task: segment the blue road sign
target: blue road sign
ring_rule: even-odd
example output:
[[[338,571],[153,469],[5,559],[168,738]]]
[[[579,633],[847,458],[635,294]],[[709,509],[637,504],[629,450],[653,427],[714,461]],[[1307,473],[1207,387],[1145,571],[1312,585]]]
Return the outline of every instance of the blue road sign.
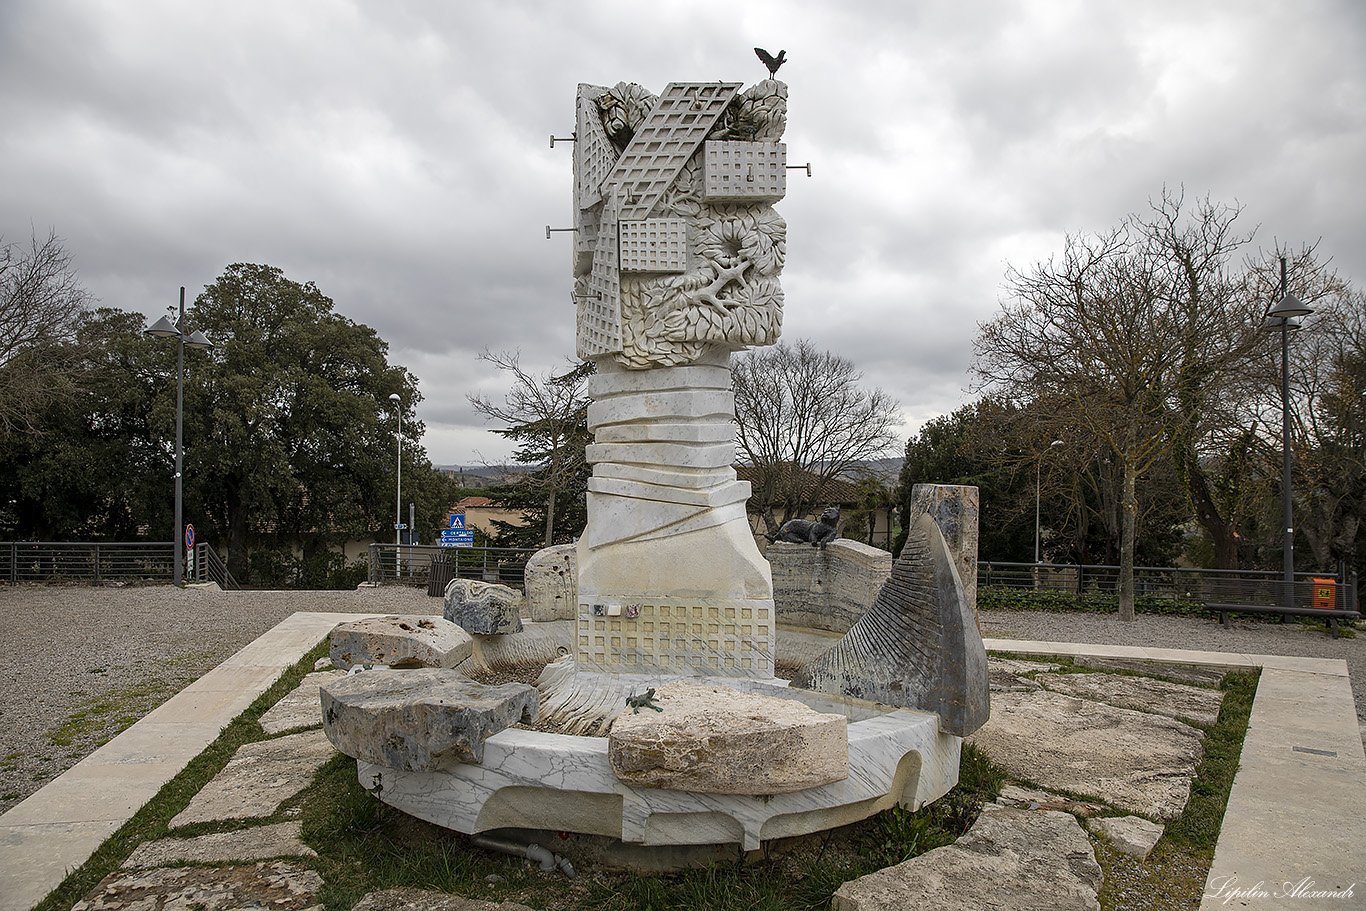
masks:
[[[466,527],[465,524],[465,514],[452,514],[450,517],[450,530],[455,531],[464,531]]]
[[[185,546],[187,550],[193,549],[195,540],[195,532],[192,524],[187,524],[185,527]]]
[[[440,534],[440,545],[444,547],[472,547],[474,543],[472,530],[468,531],[460,530],[456,531],[444,530]]]

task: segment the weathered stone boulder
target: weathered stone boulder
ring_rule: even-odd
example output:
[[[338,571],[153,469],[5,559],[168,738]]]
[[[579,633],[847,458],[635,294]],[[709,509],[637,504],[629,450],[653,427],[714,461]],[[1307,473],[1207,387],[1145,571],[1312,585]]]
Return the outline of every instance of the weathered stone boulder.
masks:
[[[466,579],[455,579],[446,588],[444,617],[474,635],[494,635],[520,632],[523,628],[520,615],[523,598],[522,594],[505,585]]]
[[[1046,691],[995,694],[990,720],[969,739],[1013,775],[1053,790],[1067,791],[1095,797],[1135,813],[1168,820],[1178,816],[1188,800],[1191,780],[1202,752],[1200,731],[1176,720]]]
[[[425,616],[388,616],[380,618],[367,618],[340,624],[331,632],[329,655],[335,667],[345,670],[355,665],[383,665],[402,668],[427,667],[453,668],[471,655],[472,639],[458,625],[441,618]]]
[[[653,699],[663,711],[642,707],[638,712],[628,708],[614,720],[609,737],[608,759],[617,778],[631,785],[723,794],[767,795],[803,790],[849,777],[847,720],[841,715],[819,713],[799,702],[688,681],[660,684]]]
[[[571,543],[544,548],[532,556],[526,563],[524,577],[527,604],[531,619],[538,622],[575,619],[577,608],[577,547]]]
[[[938,848],[905,862],[843,884],[832,897],[831,911],[898,911],[915,908],[932,908],[936,911],[1041,911],[1099,911],[1097,893],[1102,883],[1102,873],[1085,832],[1071,815],[1060,812],[1006,809],[986,809],[972,828],[953,845]]]
[[[1140,817],[1127,816],[1125,817],[1105,817],[1089,819],[1088,824],[1090,830],[1106,838],[1118,852],[1145,860],[1165,831],[1163,827]]]
[[[338,750],[349,756],[385,767],[410,771],[431,771],[453,762],[482,762],[485,739],[519,721],[533,722],[537,719],[538,695],[535,688],[522,684],[482,685],[452,670],[439,669],[366,671],[324,684],[321,689],[324,734]]]
[[[881,587],[891,573],[892,555],[888,552],[840,537],[821,549],[809,545],[777,542],[769,545],[765,555],[771,566],[777,623],[844,633],[872,606]]]
[[[1176,719],[1188,720],[1204,726],[1211,726],[1217,722],[1223,695],[1220,691],[1148,678],[1102,673],[1072,674],[1058,674],[1048,673],[1033,678],[1040,684],[1052,691]]]

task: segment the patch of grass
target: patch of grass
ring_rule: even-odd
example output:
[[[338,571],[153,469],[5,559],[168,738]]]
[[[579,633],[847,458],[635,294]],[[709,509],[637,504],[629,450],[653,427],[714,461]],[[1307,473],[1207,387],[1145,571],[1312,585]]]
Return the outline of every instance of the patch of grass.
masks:
[[[1197,767],[1190,798],[1181,816],[1167,827],[1165,837],[1178,845],[1212,854],[1217,841],[1232,784],[1237,771],[1259,677],[1258,673],[1232,673],[1226,676],[1221,687],[1224,697],[1218,719],[1214,726],[1206,730],[1203,758]]]
[[[158,682],[148,680],[123,686],[106,695],[93,698],[45,735],[56,746],[69,746],[73,743],[112,725],[117,733],[134,723],[139,716],[135,711],[163,692],[166,687]]]
[[[303,658],[224,729],[217,739],[160,790],[156,796],[99,847],[86,862],[67,876],[33,911],[64,911],[86,895],[105,877],[114,872],[139,844],[163,837],[168,830],[169,822],[187,806],[191,798],[221,770],[240,746],[265,738],[256,720],[272,705],[296,686],[316,659],[327,653],[326,641]]]

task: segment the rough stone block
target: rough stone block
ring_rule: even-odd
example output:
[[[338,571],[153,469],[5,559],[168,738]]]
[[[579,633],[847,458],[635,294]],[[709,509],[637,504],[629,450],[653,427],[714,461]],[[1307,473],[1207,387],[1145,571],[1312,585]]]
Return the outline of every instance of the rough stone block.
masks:
[[[881,588],[891,573],[893,560],[890,552],[842,538],[831,542],[825,548],[814,548],[808,545],[777,542],[770,544],[765,555],[772,568],[775,607],[778,623],[805,628],[812,628],[844,633],[873,605]]]
[[[919,484],[913,486],[908,521],[913,523],[918,514],[928,514],[933,518],[945,541],[963,587],[965,601],[975,618],[976,609],[978,547],[979,541],[979,491],[975,486]]]
[[[485,739],[519,721],[536,721],[539,697],[535,688],[522,684],[482,685],[454,671],[442,669],[364,671],[324,685],[321,690],[324,731],[331,743],[348,756],[386,767],[410,771],[432,771],[452,762],[482,762]]]
[[[849,777],[847,721],[843,716],[819,713],[796,701],[736,691],[725,687],[680,681],[659,685],[653,699],[663,711],[642,707],[637,711],[627,708],[613,723],[609,738],[609,761],[616,777],[630,785],[722,794],[765,795],[800,791]]]
[[[537,622],[575,619],[577,607],[577,548],[571,543],[541,549],[526,562],[524,577],[527,603],[531,619]]]
[[[339,624],[331,633],[329,654],[335,667],[345,670],[357,665],[383,665],[402,668],[425,667],[453,668],[470,655],[473,641],[459,626],[444,619],[426,616],[388,616],[381,618],[369,618]]]
[[[1090,829],[1108,839],[1113,847],[1121,853],[1145,860],[1165,831],[1164,827],[1137,816],[1093,818],[1087,822]]]
[[[832,911],[899,911],[912,908],[931,908],[941,911],[977,911],[986,907],[999,911],[1096,911],[1099,907],[1097,896],[1103,877],[1086,834],[1074,818],[1067,813],[1008,809],[985,810],[971,829],[954,844],[935,849],[910,860],[843,884],[831,899]]]
[[[523,598],[522,594],[505,585],[466,579],[455,579],[446,588],[444,618],[456,624],[472,635],[494,635],[520,632],[523,628],[520,615]]]
[[[1188,799],[1191,780],[1202,752],[1200,731],[1176,720],[1042,690],[1031,693],[997,693],[990,720],[969,739],[1010,773],[1051,790],[1066,791],[1102,799],[1115,806],[1150,817],[1171,820],[1180,814]]]

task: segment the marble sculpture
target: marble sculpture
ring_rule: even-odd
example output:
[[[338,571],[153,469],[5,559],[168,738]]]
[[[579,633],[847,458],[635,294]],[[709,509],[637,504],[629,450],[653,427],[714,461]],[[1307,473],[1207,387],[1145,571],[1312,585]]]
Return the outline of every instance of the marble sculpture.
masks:
[[[776,342],[781,332],[786,225],[772,206],[786,194],[786,85],[771,77],[747,89],[734,82],[672,82],[658,96],[633,83],[578,86],[574,151],[573,282],[579,356],[597,367],[590,382],[588,524],[572,552],[548,553],[530,593],[550,626],[564,624],[568,654],[546,665],[533,692],[449,680],[460,672],[370,671],[323,689],[329,739],[357,758],[362,784],[383,781],[382,800],[415,815],[466,833],[514,827],[602,834],[645,845],[738,843],[750,851],[763,841],[845,824],[897,803],[917,807],[946,793],[956,780],[961,737],[984,717],[985,655],[953,656],[976,636],[968,574],[975,565],[976,502],[946,487],[926,491],[925,517],[874,608],[793,688],[774,676],[776,622],[771,567],[758,550],[745,510],[751,489],[735,475],[730,353]],[[488,664],[499,642],[533,638],[539,628],[474,627],[489,610],[465,591],[455,592],[446,613],[476,634],[472,658]],[[506,727],[526,715],[565,734]],[[436,749],[423,742],[421,729],[436,725]],[[573,735],[610,726],[613,739]],[[886,637],[911,635],[911,650]]]

